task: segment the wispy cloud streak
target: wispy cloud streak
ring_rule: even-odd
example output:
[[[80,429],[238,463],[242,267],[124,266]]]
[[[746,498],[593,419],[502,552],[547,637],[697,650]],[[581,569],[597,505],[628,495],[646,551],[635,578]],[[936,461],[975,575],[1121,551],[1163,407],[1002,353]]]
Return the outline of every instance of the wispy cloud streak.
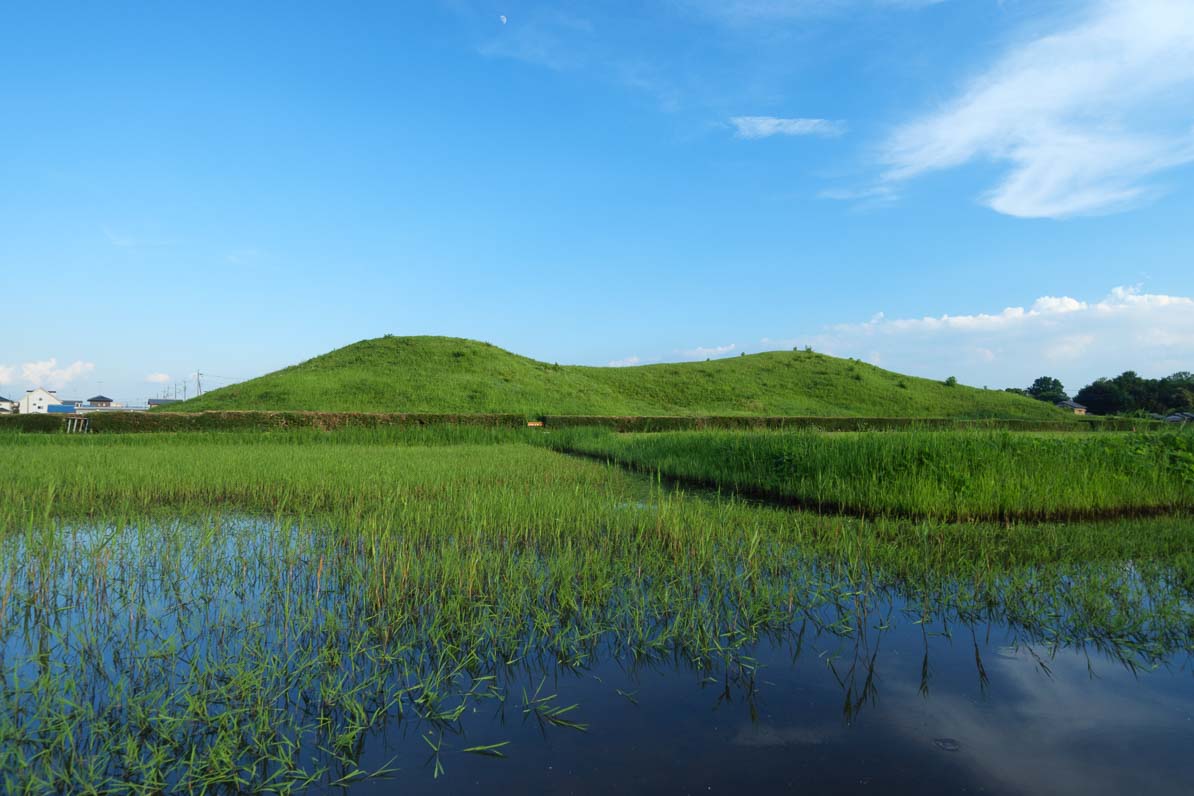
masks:
[[[1017,217],[1059,217],[1115,211],[1137,203],[1158,191],[1145,180],[1154,174],[1194,160],[1194,4],[1186,0],[1101,0],[1090,4],[1083,18],[1052,34],[1033,38],[1010,48],[994,65],[970,82],[960,95],[940,109],[899,127],[883,147],[884,181],[888,186],[928,173],[984,159],[1007,164],[1008,171],[1002,180],[982,198],[995,211]]]
[[[845,122],[818,118],[787,118],[764,116],[738,116],[730,119],[738,137],[746,139],[757,139],[775,136],[810,136],[835,137],[844,134],[847,128]]]

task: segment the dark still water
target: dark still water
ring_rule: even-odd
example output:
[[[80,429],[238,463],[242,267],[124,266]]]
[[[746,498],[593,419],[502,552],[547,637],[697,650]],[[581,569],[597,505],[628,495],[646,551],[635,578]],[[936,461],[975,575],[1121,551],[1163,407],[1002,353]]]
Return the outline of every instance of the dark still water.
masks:
[[[841,638],[805,627],[804,640],[757,644],[731,665],[699,670],[683,661],[602,661],[584,669],[556,670],[540,687],[562,705],[578,704],[567,716],[588,726],[585,731],[552,725],[525,709],[522,687],[530,694],[540,683],[532,676],[516,677],[501,709],[484,706],[444,732],[424,726],[396,728],[366,744],[364,762],[378,767],[395,755],[403,770],[388,782],[360,783],[353,793],[391,793],[396,786],[421,792],[702,793],[773,792],[1187,794],[1194,788],[1194,681],[1189,653],[1176,653],[1154,669],[1134,671],[1103,651],[1033,644],[1004,624],[920,624],[897,612],[870,622],[862,634]],[[505,759],[485,759],[460,749],[509,740]],[[417,736],[430,734],[440,747],[441,774],[434,780],[436,756]]]
[[[759,539],[744,557],[705,555],[697,567],[688,555],[577,552],[564,537],[540,549],[502,545],[466,561],[451,536],[404,539],[400,531],[335,533],[252,520],[219,518],[121,527],[63,527],[8,536],[0,560],[0,792],[158,792],[539,793],[736,793],[747,792],[1183,794],[1194,793],[1194,603],[1190,560],[1070,562],[968,569],[969,575],[893,564],[884,569],[825,560]]]

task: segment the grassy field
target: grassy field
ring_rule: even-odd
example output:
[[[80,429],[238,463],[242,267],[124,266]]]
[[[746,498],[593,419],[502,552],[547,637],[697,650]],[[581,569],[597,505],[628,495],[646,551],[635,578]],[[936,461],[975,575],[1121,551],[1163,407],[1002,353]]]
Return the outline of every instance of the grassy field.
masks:
[[[393,412],[517,413],[527,415],[783,415],[970,418],[1074,419],[1051,405],[1020,396],[901,375],[865,363],[808,352],[772,352],[713,361],[618,368],[564,366],[535,361],[480,342],[448,337],[385,337],[356,343],[265,376],[211,391],[200,397],[171,407],[172,411],[252,409]]]
[[[979,545],[984,563],[1002,565],[1172,554],[1193,549],[1189,519],[1179,516],[1144,535],[1125,533],[1113,523],[955,523],[942,516],[908,520],[882,517],[884,490],[864,484],[858,493],[878,500],[870,518],[764,507],[734,500],[712,501],[667,489],[615,466],[545,450],[548,444],[608,451],[610,441],[631,446],[730,445],[712,457],[708,446],[690,454],[704,465],[718,457],[741,464],[775,452],[790,468],[796,449],[840,470],[828,478],[842,486],[868,455],[879,468],[916,458],[913,449],[943,457],[908,470],[908,478],[888,489],[938,495],[940,474],[963,452],[975,458],[1004,456],[1003,466],[1052,470],[1061,461],[1083,458],[1093,474],[1083,486],[1031,493],[1045,508],[1057,508],[1073,497],[1138,496],[1118,469],[1121,460],[1147,476],[1148,467],[1188,466],[1188,460],[1168,460],[1146,441],[1133,450],[1134,438],[1016,435],[958,432],[918,434],[832,435],[803,433],[614,435],[607,432],[548,434],[527,430],[443,426],[422,428],[352,429],[330,433],[306,429],[290,432],[0,436],[0,466],[8,475],[0,487],[0,529],[9,534],[58,520],[134,522],[162,511],[168,517],[222,510],[267,516],[328,516],[341,526],[413,511],[421,526],[488,535],[526,546],[561,543],[596,549],[609,547],[603,535],[610,528],[633,529],[643,544],[675,543],[686,556],[703,549],[703,561],[740,546],[751,534],[860,564],[900,568],[904,572],[948,569],[969,575]],[[698,549],[681,541],[687,533],[710,534],[711,544]],[[1177,474],[1174,495],[1187,500],[1192,484]],[[622,511],[646,501],[651,512]],[[1151,483],[1168,483],[1168,477],[1153,474]]]
[[[461,755],[513,753],[500,734],[467,735],[472,717],[500,710],[554,732],[584,732],[585,710],[560,698],[551,683],[561,671],[582,673],[599,660],[681,662],[701,674],[751,670],[750,647],[761,639],[834,638],[845,647],[876,634],[874,606],[899,606],[931,633],[994,622],[1009,624],[1027,643],[1084,645],[1134,668],[1155,666],[1194,646],[1194,531],[1186,517],[1094,523],[973,523],[820,515],[677,491],[615,466],[554,452],[539,444],[553,437],[526,430],[439,426],[410,428],[115,435],[2,435],[0,443],[0,660],[0,790],[7,792],[214,792],[324,790],[394,769],[389,762],[362,769],[361,746],[379,728],[401,723],[437,775]],[[955,433],[934,442],[941,449],[993,441],[992,435]],[[823,446],[848,437],[815,435]]]
[[[777,432],[685,432],[650,434],[620,434],[594,429],[575,429],[543,435],[543,443],[559,449],[601,456],[638,469],[758,496],[789,499],[812,509],[870,515],[890,514],[957,520],[984,519],[1061,519],[1194,510],[1194,434],[1168,433],[1080,435],[1020,434],[984,431],[905,431],[828,434],[805,431]]]
[[[394,497],[391,485],[403,468],[402,457],[415,447],[446,446],[463,461],[476,453],[476,446],[503,445],[512,484],[521,472],[534,472],[532,445],[601,458],[644,472],[687,480],[700,487],[789,501],[820,513],[952,520],[1075,519],[1194,511],[1194,433],[1105,433],[1096,435],[924,430],[826,434],[814,431],[718,431],[623,434],[589,428],[544,431],[520,428],[432,425],[341,429],[333,432],[309,428],[269,432],[183,432],[172,434],[44,435],[0,435],[0,467],[9,455],[7,489],[19,500],[51,496],[43,507],[59,512],[83,506],[127,501],[132,514],[157,502],[231,502],[263,510],[293,509],[308,512],[344,507],[346,501],[383,502]],[[451,486],[449,468],[426,473],[427,488]],[[280,466],[291,451],[301,451],[287,467]],[[123,452],[130,447],[140,449],[134,458]]]

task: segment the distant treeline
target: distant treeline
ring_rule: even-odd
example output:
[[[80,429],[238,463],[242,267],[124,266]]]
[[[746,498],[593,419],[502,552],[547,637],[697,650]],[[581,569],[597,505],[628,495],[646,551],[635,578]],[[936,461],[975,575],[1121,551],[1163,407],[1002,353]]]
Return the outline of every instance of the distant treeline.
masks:
[[[1166,414],[1194,411],[1194,373],[1183,370],[1159,379],[1143,378],[1133,371],[1127,371],[1113,378],[1100,378],[1082,388],[1073,396],[1073,400],[1086,407],[1089,412],[1100,415],[1131,414]],[[1062,382],[1054,377],[1041,376],[1027,388],[1008,388],[1006,391],[1053,403],[1069,400]]]

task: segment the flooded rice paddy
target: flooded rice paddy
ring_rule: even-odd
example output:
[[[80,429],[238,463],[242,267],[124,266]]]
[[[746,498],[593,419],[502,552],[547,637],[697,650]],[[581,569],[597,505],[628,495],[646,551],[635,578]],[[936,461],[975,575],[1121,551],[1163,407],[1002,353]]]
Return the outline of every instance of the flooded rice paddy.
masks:
[[[1194,588],[1189,557],[1007,563],[954,571],[854,560],[758,533],[725,550],[661,555],[614,526],[615,545],[582,555],[563,537],[538,547],[517,534],[470,540],[405,531],[398,521],[347,530],[333,521],[212,512],[126,521],[30,521],[0,542],[0,777],[4,792],[324,792],[338,786],[353,794],[405,792],[707,792],[776,791],[923,793],[1188,793],[1194,778]],[[666,535],[666,496],[619,496],[608,515]]]
[[[807,789],[815,792],[1188,793],[1194,777],[1194,532],[1188,439],[1119,437],[1069,443],[970,434],[824,440],[832,455],[804,436],[730,439],[720,486],[794,483],[843,504],[852,489],[870,508],[853,516],[778,507],[664,486],[664,460],[653,478],[543,448],[544,437],[437,427],[387,432],[145,435],[5,435],[0,444],[0,759],[0,792],[37,793],[741,792]],[[1035,521],[1015,513],[1056,517],[1058,507],[1154,507],[1167,513],[1097,522]],[[883,502],[899,491],[953,507],[943,513],[897,510]],[[1040,472],[1080,473],[1075,480],[1001,478],[1029,454]],[[653,458],[690,439],[662,437],[626,454]],[[806,474],[806,453],[824,464]]]

